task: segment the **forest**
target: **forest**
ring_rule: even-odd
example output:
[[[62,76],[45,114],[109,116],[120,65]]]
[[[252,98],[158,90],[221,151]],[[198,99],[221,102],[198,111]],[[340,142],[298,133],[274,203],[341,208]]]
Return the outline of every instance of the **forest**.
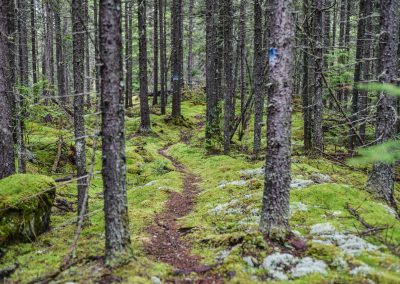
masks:
[[[46,0],[0,0],[0,283],[127,283],[150,284],[175,283],[217,284],[224,283],[360,283],[400,283],[400,143],[398,139],[400,132],[400,0]]]

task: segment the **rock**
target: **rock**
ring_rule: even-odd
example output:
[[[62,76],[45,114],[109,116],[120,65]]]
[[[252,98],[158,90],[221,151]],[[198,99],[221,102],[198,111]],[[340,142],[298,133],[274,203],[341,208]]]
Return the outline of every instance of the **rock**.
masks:
[[[227,186],[236,186],[241,187],[246,186],[247,182],[246,180],[237,180],[239,181],[234,181],[226,182],[228,181],[223,181],[219,184],[218,188],[222,189],[226,187]]]
[[[251,256],[245,256],[247,257],[243,257],[243,261],[248,265],[251,267],[252,267],[256,266],[254,264]]]
[[[155,276],[152,276],[151,279],[152,283],[155,284],[162,284],[162,283],[161,279]]]
[[[298,179],[294,179],[291,183],[290,187],[293,189],[305,188],[315,183],[313,182],[315,181],[310,180]]]
[[[325,275],[327,274],[327,266],[324,261],[319,260],[315,260],[309,257],[304,257],[306,258],[301,259],[299,263],[291,270],[292,277],[296,277],[295,278],[304,276],[308,274],[317,273]]]
[[[244,178],[263,177],[265,173],[265,169],[263,168],[258,168],[254,169],[250,169],[244,170],[239,171],[240,176]]]
[[[310,178],[311,178],[312,181],[319,184],[325,183],[329,183],[331,182],[331,178],[327,175],[326,175],[319,173],[312,173]]]
[[[275,253],[270,255],[265,258],[262,264],[262,267],[267,270],[271,278],[283,281],[288,279],[289,278],[287,274],[286,275],[286,271],[288,271],[298,262],[298,258],[290,254],[283,253],[283,254],[279,253]]]
[[[373,272],[373,268],[370,268],[372,267],[366,265],[362,265],[355,268],[350,271],[350,274],[356,276],[354,275],[358,275],[367,276]]]
[[[320,235],[318,236],[325,235],[331,235],[336,233],[336,229],[329,223],[319,223],[321,224],[316,224],[311,227],[310,234],[315,235]]]
[[[46,231],[49,227],[51,210],[55,197],[55,183],[53,179],[47,176],[23,174],[17,174],[0,180],[0,246],[4,245],[12,241],[32,241],[40,234]]]

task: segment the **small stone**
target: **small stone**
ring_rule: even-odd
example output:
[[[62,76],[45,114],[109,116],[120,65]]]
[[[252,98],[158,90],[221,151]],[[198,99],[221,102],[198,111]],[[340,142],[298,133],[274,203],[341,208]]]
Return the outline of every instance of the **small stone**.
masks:
[[[251,267],[254,267],[254,264],[251,256],[245,256],[247,257],[243,257],[243,261],[248,265]]]
[[[327,175],[326,175],[319,173],[312,173],[310,178],[312,178],[310,179],[316,183],[320,184],[325,183],[329,183],[331,182],[331,178]]]
[[[151,280],[153,283],[154,284],[162,284],[162,283],[161,279],[155,276],[153,276],[152,275]]]

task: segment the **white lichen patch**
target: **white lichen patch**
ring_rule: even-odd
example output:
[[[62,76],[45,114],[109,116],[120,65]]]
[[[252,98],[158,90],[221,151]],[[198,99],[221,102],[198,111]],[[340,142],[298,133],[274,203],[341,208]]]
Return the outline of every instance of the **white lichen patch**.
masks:
[[[328,274],[327,273],[327,266],[324,261],[319,260],[315,260],[309,257],[304,257],[306,258],[301,259],[299,263],[293,268],[291,270],[292,277],[296,278],[304,276],[308,274],[318,273],[324,275]]]
[[[290,214],[292,215],[299,211],[306,212],[308,211],[308,206],[305,204],[301,202],[297,202],[295,203],[291,203],[290,206]]]
[[[326,275],[327,273],[327,266],[324,262],[320,260],[316,260],[309,257],[302,258],[298,258],[290,254],[284,253],[275,253],[266,257],[263,262],[262,267],[268,271],[268,275],[273,279],[282,281],[301,277],[310,274],[316,273]]]
[[[240,176],[245,178],[249,178],[258,177],[264,176],[265,172],[264,168],[258,168],[254,169],[248,169],[239,171]]]
[[[372,267],[365,265],[361,265],[363,266],[359,266],[351,270],[350,273],[352,275],[358,275],[367,276],[373,272],[374,271]]]
[[[363,239],[357,236],[350,234],[344,234],[340,233],[329,223],[322,223],[320,224],[316,224],[311,227],[310,234],[316,236],[316,239],[313,240],[313,242],[336,245],[338,247],[344,252],[349,255],[355,256],[359,254],[363,251],[374,251],[378,249],[376,246],[367,242]]]
[[[293,189],[298,189],[305,188],[309,186],[314,184],[314,181],[310,180],[298,179],[294,179],[291,183],[290,187]]]
[[[330,176],[319,173],[312,173],[310,179],[311,177],[311,180],[318,184],[329,183],[331,182],[331,180]]]
[[[236,186],[241,187],[246,186],[247,182],[248,181],[242,180],[238,180],[236,181],[229,181],[231,182],[226,181],[222,181],[218,186],[219,189],[222,189],[228,186]]]

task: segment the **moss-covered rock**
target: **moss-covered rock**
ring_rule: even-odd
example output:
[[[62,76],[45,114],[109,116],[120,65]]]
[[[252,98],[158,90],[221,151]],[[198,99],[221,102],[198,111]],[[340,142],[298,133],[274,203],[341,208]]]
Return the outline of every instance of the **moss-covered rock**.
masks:
[[[23,174],[18,174],[6,178],[0,181],[0,246],[4,246],[7,243],[20,240],[23,241],[29,241],[34,240],[36,236],[46,231],[49,228],[51,208],[55,197],[55,183],[53,179],[47,176]]]

